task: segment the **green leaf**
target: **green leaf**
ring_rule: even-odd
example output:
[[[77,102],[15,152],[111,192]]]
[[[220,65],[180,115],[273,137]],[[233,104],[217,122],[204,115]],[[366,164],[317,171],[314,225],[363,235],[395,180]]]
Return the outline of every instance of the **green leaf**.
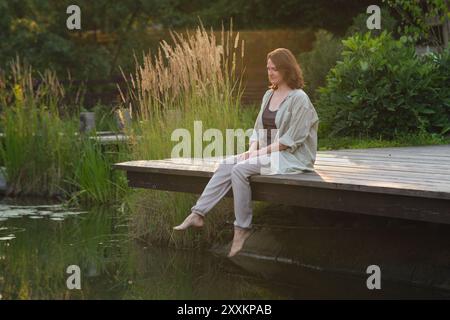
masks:
[[[369,64],[365,61],[360,61],[361,70],[364,72],[368,70],[369,66]]]
[[[435,114],[435,111],[431,109],[427,108],[425,108],[419,111],[422,113],[425,114]]]

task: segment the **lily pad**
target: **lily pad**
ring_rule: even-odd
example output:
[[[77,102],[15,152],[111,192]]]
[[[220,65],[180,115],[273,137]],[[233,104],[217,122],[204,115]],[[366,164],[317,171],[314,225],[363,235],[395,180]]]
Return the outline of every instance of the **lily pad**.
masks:
[[[0,237],[0,241],[8,241],[16,238],[14,234],[11,234],[7,236]]]

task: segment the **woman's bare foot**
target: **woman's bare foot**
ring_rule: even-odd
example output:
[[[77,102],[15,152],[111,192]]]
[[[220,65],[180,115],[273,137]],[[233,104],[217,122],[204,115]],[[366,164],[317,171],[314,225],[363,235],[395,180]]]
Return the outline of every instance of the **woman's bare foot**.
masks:
[[[192,213],[188,216],[187,216],[183,223],[173,228],[174,230],[178,230],[178,231],[182,230],[186,230],[188,228],[192,226],[194,227],[198,227],[198,228],[202,227],[204,223],[203,218],[200,214]]]
[[[234,230],[234,235],[232,244],[228,257],[232,257],[236,255],[243,247],[244,244],[246,240],[250,235],[252,230],[235,227]]]

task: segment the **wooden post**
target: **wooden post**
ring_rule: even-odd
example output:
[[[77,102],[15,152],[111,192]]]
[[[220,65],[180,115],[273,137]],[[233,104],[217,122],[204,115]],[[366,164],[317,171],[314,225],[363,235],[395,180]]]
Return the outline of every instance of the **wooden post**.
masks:
[[[83,133],[88,133],[94,130],[95,130],[95,113],[93,112],[81,112],[80,115],[80,133],[85,134]]]
[[[117,109],[115,112],[115,117],[117,125],[118,125],[119,131],[123,132],[126,127],[128,127],[131,123],[131,114],[129,110],[123,109]]]
[[[443,28],[444,48],[445,46],[446,48],[449,44],[450,32],[450,19],[447,17],[444,23]]]

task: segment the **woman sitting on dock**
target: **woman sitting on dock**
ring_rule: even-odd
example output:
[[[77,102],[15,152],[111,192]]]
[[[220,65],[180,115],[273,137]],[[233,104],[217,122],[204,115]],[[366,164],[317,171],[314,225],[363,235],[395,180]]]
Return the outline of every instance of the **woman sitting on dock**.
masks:
[[[251,175],[294,174],[314,170],[317,146],[317,133],[319,120],[315,109],[306,93],[302,90],[304,83],[301,69],[290,50],[283,48],[279,48],[267,54],[267,69],[270,85],[263,97],[260,111],[257,117],[250,141],[249,150],[243,153],[225,158],[220,164],[203,191],[197,202],[191,209],[191,214],[178,226],[174,227],[175,230],[184,230],[190,227],[202,227],[204,223],[204,217],[232,188],[233,192],[235,217],[233,242],[228,256],[232,257],[241,250],[245,241],[251,233],[252,213],[252,195],[249,180]]]

